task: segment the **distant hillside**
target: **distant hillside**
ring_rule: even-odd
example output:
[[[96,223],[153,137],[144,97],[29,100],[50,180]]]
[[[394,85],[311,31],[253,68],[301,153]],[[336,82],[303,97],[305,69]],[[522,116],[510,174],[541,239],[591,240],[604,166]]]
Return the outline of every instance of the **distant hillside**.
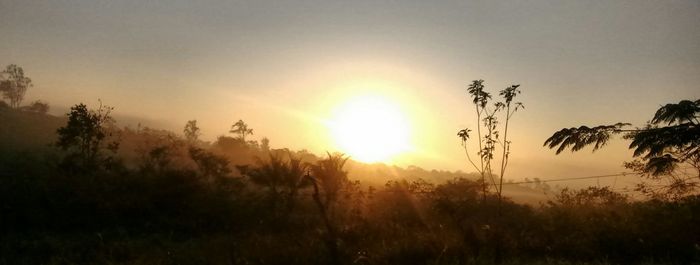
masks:
[[[56,140],[56,130],[66,123],[66,117],[47,114],[19,111],[3,107],[0,111],[0,153],[10,154],[14,152],[47,150]],[[387,181],[400,180],[405,180],[409,181],[422,179],[432,183],[439,184],[457,178],[463,178],[475,180],[480,177],[475,173],[470,173],[439,170],[427,170],[417,166],[401,167],[379,163],[369,164],[351,160],[346,165],[350,179],[360,180],[363,186],[382,187]],[[138,154],[151,145],[155,145],[169,135],[177,138],[177,134],[164,130],[148,129],[137,132],[130,129],[123,129],[121,133],[120,155],[134,159],[139,159]],[[222,141],[228,137],[223,137],[207,147],[223,155],[231,161],[231,166],[252,163],[255,156],[264,156],[259,151],[249,150],[249,148],[227,148]],[[507,185],[504,189],[504,194],[521,203],[535,204],[546,201],[548,198],[542,189],[535,189],[522,185]],[[305,151],[295,152],[295,156],[304,158],[305,162],[313,162],[320,157]],[[122,127],[131,127],[129,121],[134,121],[139,119],[127,119],[126,123],[120,121],[117,115],[117,123]]]
[[[66,123],[66,118],[51,115],[32,112],[19,111],[7,108],[0,108],[0,149],[2,152],[27,151],[43,149],[47,148],[56,141],[56,130]]]
[[[11,151],[33,150],[46,148],[56,141],[56,132],[58,128],[65,125],[67,119],[65,115],[71,110],[68,108],[52,108],[49,114],[45,114],[25,111],[20,111],[8,108],[0,108],[0,150]],[[116,114],[113,116],[116,120],[117,126],[124,127],[137,128],[138,126],[155,128],[172,127],[165,123],[146,119]]]

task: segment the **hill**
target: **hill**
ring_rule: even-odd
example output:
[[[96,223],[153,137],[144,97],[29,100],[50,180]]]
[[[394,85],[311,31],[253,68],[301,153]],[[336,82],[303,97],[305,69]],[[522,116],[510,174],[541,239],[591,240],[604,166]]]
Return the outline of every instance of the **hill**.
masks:
[[[51,146],[56,140],[56,130],[65,124],[67,119],[60,116],[2,108],[0,112],[0,151],[10,155],[16,152],[41,152],[54,150]],[[438,184],[458,178],[464,178],[474,180],[479,178],[478,174],[458,171],[429,170],[416,166],[401,167],[379,163],[370,164],[351,160],[346,165],[349,178],[360,181],[363,186],[381,187],[389,181],[405,180],[410,181],[421,179],[433,183]],[[118,129],[120,145],[119,155],[132,165],[136,165],[148,149],[174,141],[181,140],[179,135],[167,130],[150,128],[148,124],[140,124],[136,128],[132,128],[134,121],[145,121],[131,116],[126,123],[117,119],[117,124],[124,126]],[[233,137],[222,136],[212,143],[200,142],[201,146],[226,157],[232,166],[250,164],[254,163],[257,157],[265,158],[266,154],[261,149],[257,142],[251,142],[251,145],[239,145]],[[515,202],[533,204],[544,202],[548,199],[543,190],[520,185],[509,185],[504,190],[504,194],[512,198]],[[306,162],[312,163],[320,160],[319,156],[304,150],[290,152],[293,156],[301,158]],[[118,115],[118,119],[124,118]]]

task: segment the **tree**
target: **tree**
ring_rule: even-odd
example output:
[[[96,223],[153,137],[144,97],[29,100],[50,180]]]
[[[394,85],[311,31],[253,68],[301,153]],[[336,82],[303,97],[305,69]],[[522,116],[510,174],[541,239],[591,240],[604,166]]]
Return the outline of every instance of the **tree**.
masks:
[[[481,125],[477,125],[477,129],[479,144],[479,151],[476,153],[480,156],[479,166],[471,159],[467,146],[467,142],[471,130],[467,128],[460,130],[458,134],[462,141],[462,145],[469,161],[476,170],[480,173],[482,185],[483,200],[486,200],[487,186],[485,176],[489,177],[498,198],[497,211],[499,219],[501,217],[503,182],[505,172],[508,162],[511,142],[507,139],[509,122],[517,110],[524,107],[522,103],[512,101],[516,96],[522,92],[519,89],[520,85],[512,85],[500,91],[499,95],[503,97],[504,102],[495,102],[492,107],[487,106],[491,98],[491,94],[485,91],[484,80],[474,80],[467,90],[471,97],[476,109],[478,124],[481,122],[485,132],[482,136]],[[500,172],[498,181],[494,180],[492,162],[495,158],[498,146],[501,146],[502,150]],[[496,232],[496,246],[495,263],[501,263],[501,235],[503,228],[493,230]],[[503,110],[505,121],[503,138],[499,140],[498,121],[497,114]]]
[[[112,135],[108,128],[114,121],[110,115],[112,107],[103,106],[100,102],[100,107],[96,110],[88,110],[86,105],[81,103],[70,108],[72,110],[67,114],[68,120],[66,126],[62,127],[57,130],[58,138],[56,145],[69,154],[64,161],[64,165],[79,169],[94,169],[100,166],[101,162],[108,162],[112,158],[103,154],[105,149],[114,154],[118,148],[118,141],[106,142],[107,138]]]
[[[248,135],[253,135],[253,129],[249,128],[247,124],[242,120],[240,120],[233,125],[232,125],[231,129],[229,133],[237,134],[238,135],[238,139],[245,143],[246,142],[245,137]]]
[[[200,128],[197,125],[197,120],[189,120],[186,124],[183,131],[185,136],[186,140],[191,143],[195,143],[198,139],[198,138],[201,134]]]
[[[462,145],[469,161],[476,171],[481,175],[482,190],[484,197],[488,188],[485,177],[488,176],[498,195],[501,196],[502,190],[503,178],[507,166],[511,142],[507,139],[509,122],[517,110],[524,107],[522,103],[512,101],[516,96],[522,92],[519,89],[520,85],[513,85],[506,88],[499,93],[503,98],[505,102],[497,102],[490,108],[488,104],[491,98],[491,94],[485,91],[484,80],[474,80],[467,90],[471,97],[476,110],[477,118],[477,129],[479,149],[477,154],[480,158],[478,167],[469,154],[467,143],[470,137],[471,130],[467,128],[460,130],[458,134],[462,141]],[[492,163],[499,144],[502,149],[500,172],[500,178],[498,182],[494,180]],[[503,110],[505,113],[505,127],[503,139],[499,139],[498,122],[497,114]],[[485,132],[482,136],[482,125]]]
[[[270,140],[266,137],[265,137],[261,139],[261,148],[264,153],[269,153],[270,151]]]
[[[328,158],[317,162],[316,165],[312,166],[313,176],[306,175],[313,185],[314,192],[312,196],[322,216],[327,232],[326,244],[329,251],[330,259],[330,264],[339,264],[340,260],[338,248],[338,244],[337,231],[331,217],[331,206],[336,202],[339,193],[349,182],[347,176],[347,171],[342,169],[349,158],[341,154],[335,155],[328,154]],[[324,199],[321,199],[320,187],[325,195]]]
[[[295,158],[288,150],[286,153],[287,158],[285,159],[282,152],[278,152],[268,153],[268,158],[264,159],[257,157],[254,165],[242,165],[236,166],[241,174],[246,177],[253,183],[267,189],[267,198],[270,205],[269,209],[273,216],[278,219],[291,213],[295,206],[300,189],[307,187],[310,183],[304,177],[308,164],[302,163],[301,159]]]
[[[683,100],[677,103],[666,104],[658,109],[652,119],[643,128],[629,129],[623,129],[630,123],[620,123],[592,127],[584,126],[560,129],[545,141],[544,145],[552,149],[556,148],[556,155],[565,150],[578,151],[587,146],[593,145],[593,151],[603,147],[615,135],[623,134],[623,139],[631,140],[629,148],[634,150],[633,161],[625,163],[625,167],[644,178],[654,180],[666,180],[666,184],[654,188],[643,183],[637,189],[655,197],[678,197],[693,192],[700,183],[700,122],[698,117],[700,113],[700,100]],[[694,173],[688,172],[688,168],[693,168]],[[680,165],[687,165],[687,168],[681,168]]]
[[[328,209],[333,204],[337,201],[339,192],[349,183],[348,177],[347,176],[348,172],[342,169],[349,158],[341,154],[332,155],[328,153],[328,158],[318,161],[312,168],[315,183],[318,183],[324,192],[325,197],[323,202],[324,208]]]
[[[38,113],[45,114],[48,112],[49,108],[49,104],[39,100],[36,100],[28,105],[20,108],[21,110],[25,111]]]
[[[11,108],[18,108],[21,102],[24,98],[27,88],[32,86],[32,82],[30,78],[24,76],[24,72],[22,68],[14,64],[9,64],[0,74],[1,77],[0,82],[0,90],[3,94],[3,98],[9,99]]]

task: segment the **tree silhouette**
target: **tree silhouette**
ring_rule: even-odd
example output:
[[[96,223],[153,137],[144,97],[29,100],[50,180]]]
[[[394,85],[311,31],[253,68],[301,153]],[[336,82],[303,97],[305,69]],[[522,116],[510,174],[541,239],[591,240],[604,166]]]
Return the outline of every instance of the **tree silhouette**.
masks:
[[[100,107],[96,110],[89,110],[85,104],[80,103],[72,107],[70,112],[67,114],[68,120],[66,126],[62,127],[57,130],[58,138],[56,145],[69,154],[64,161],[66,165],[90,170],[98,167],[101,162],[107,162],[112,158],[103,154],[104,150],[109,150],[112,154],[116,152],[118,145],[117,141],[106,143],[105,141],[111,134],[108,128],[114,121],[110,115],[112,107],[103,106],[100,102]]]
[[[186,124],[183,130],[185,137],[186,140],[191,143],[195,143],[198,139],[201,134],[200,128],[197,125],[197,120],[189,120]]]
[[[320,184],[325,196],[324,199],[324,207],[327,209],[336,201],[339,193],[348,183],[347,171],[342,169],[349,158],[341,154],[332,155],[328,153],[328,158],[318,161],[312,168],[313,175],[316,183]]]
[[[471,97],[476,109],[477,119],[477,129],[479,148],[477,153],[480,158],[479,162],[479,166],[472,160],[467,147],[467,141],[469,140],[471,129],[467,128],[460,130],[457,135],[462,141],[462,145],[469,161],[476,171],[481,175],[482,191],[485,196],[487,190],[486,175],[490,178],[496,192],[501,194],[503,177],[507,166],[511,142],[507,140],[509,122],[516,111],[523,107],[522,103],[512,101],[516,96],[522,92],[518,89],[520,85],[513,85],[501,90],[499,94],[504,98],[504,102],[496,102],[491,109],[487,104],[491,98],[490,93],[484,91],[484,80],[474,80],[467,90]],[[502,147],[502,151],[500,173],[500,181],[496,182],[493,178],[493,171],[491,163],[499,145]],[[505,111],[505,130],[503,140],[499,139],[498,122],[497,114],[501,111]],[[482,126],[486,133],[482,134]]]
[[[308,175],[307,178],[312,182],[314,190],[313,198],[320,212],[327,230],[326,244],[330,255],[330,264],[339,264],[340,259],[338,249],[338,244],[337,231],[332,220],[331,207],[336,201],[339,193],[349,182],[347,178],[347,171],[344,171],[343,168],[348,159],[341,154],[333,155],[327,152],[328,158],[317,162],[312,168],[313,173],[313,177]],[[321,188],[325,196],[323,200],[321,197]]]
[[[243,142],[246,143],[246,141],[245,137],[248,135],[253,135],[253,129],[249,128],[247,124],[242,120],[239,120],[239,121],[232,125],[231,129],[229,133],[237,134],[239,139]]]
[[[280,153],[270,153],[267,160],[256,158],[256,163],[252,166],[237,166],[241,174],[249,178],[252,183],[265,187],[268,189],[272,207],[275,211],[278,206],[280,201],[286,200],[287,212],[291,211],[296,201],[299,189],[309,184],[304,181],[304,176],[307,166],[301,160],[296,158],[289,152],[287,152],[288,159],[284,159]]]
[[[518,89],[520,85],[512,85],[499,92],[499,95],[503,97],[504,102],[497,102],[490,108],[488,104],[491,98],[491,94],[485,91],[484,80],[474,80],[467,90],[475,106],[477,117],[477,130],[479,150],[476,154],[480,157],[479,166],[472,160],[467,145],[470,135],[471,129],[467,128],[460,130],[457,135],[462,141],[462,145],[468,160],[474,168],[481,175],[482,191],[485,197],[488,187],[485,177],[488,176],[497,193],[501,194],[503,177],[506,169],[509,155],[511,142],[507,138],[509,121],[517,110],[524,107],[522,103],[518,102],[513,102],[513,99],[522,92]],[[497,183],[494,179],[493,169],[491,164],[499,144],[502,148],[500,175],[500,179]],[[505,111],[505,130],[503,140],[499,139],[498,122],[497,114],[501,111]],[[482,136],[482,125],[485,132]]]
[[[467,147],[467,143],[471,130],[467,128],[460,130],[458,134],[462,141],[462,145],[469,161],[481,176],[482,192],[484,200],[486,199],[487,187],[485,176],[489,177],[498,197],[497,212],[499,217],[501,216],[503,183],[504,174],[506,169],[510,152],[510,146],[511,142],[507,140],[509,121],[518,109],[523,108],[523,104],[519,102],[513,102],[514,98],[522,92],[519,89],[520,85],[512,85],[500,91],[499,95],[503,97],[504,102],[497,102],[491,107],[487,106],[492,95],[485,91],[484,80],[474,80],[467,90],[471,97],[472,101],[476,108],[477,120],[484,123],[481,125],[477,125],[479,148],[478,154],[481,160],[478,167],[471,158]],[[494,180],[492,164],[496,150],[500,144],[502,151],[499,181]],[[495,263],[501,263],[501,229],[495,229],[496,233],[496,246]],[[500,133],[498,130],[498,120],[497,113],[504,111],[505,119],[503,140],[499,139]],[[481,126],[483,126],[486,133],[482,134]]]
[[[267,137],[263,137],[261,140],[261,148],[264,153],[269,153],[270,151],[270,141]]]
[[[30,78],[24,76],[24,72],[22,68],[14,64],[9,64],[0,74],[0,90],[3,94],[3,98],[9,99],[11,108],[18,108],[21,102],[24,98],[27,88],[32,87],[32,82]]]
[[[578,151],[589,145],[593,145],[593,151],[603,147],[614,135],[623,134],[623,138],[631,141],[629,148],[634,149],[633,156],[635,160],[624,165],[641,176],[653,179],[668,177],[670,181],[664,188],[668,191],[692,191],[700,181],[700,123],[698,119],[700,112],[700,100],[683,100],[677,103],[666,104],[658,109],[653,117],[643,128],[631,129],[622,129],[631,124],[621,123],[591,127],[583,126],[576,128],[565,128],[556,132],[545,141],[544,145],[552,149],[556,148],[556,154],[560,153],[568,148],[572,151]],[[678,169],[680,164],[685,164],[695,169],[696,173],[691,175]],[[641,191],[651,191],[640,186]]]

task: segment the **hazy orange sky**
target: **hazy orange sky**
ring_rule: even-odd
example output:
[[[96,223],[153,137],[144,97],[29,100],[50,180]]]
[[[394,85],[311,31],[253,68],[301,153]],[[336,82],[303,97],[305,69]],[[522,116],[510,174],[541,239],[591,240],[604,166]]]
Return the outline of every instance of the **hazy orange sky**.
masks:
[[[117,113],[165,122],[178,132],[188,119],[197,119],[208,141],[227,132],[233,122],[243,118],[256,132],[253,138],[270,137],[272,147],[306,148],[318,154],[335,147],[323,122],[346,99],[363,94],[380,94],[395,102],[410,121],[414,148],[395,160],[401,166],[413,164],[426,168],[470,171],[456,135],[457,130],[477,124],[465,89],[472,79],[486,79],[487,89],[494,93],[516,82],[524,90],[519,99],[527,107],[516,115],[510,129],[513,142],[509,178],[537,177],[553,178],[622,172],[621,163],[631,157],[624,141],[617,141],[594,155],[588,151],[557,156],[541,146],[546,138],[562,127],[625,121],[641,127],[661,104],[700,97],[700,1],[268,1],[68,1],[0,0],[0,65],[13,63],[22,66],[36,85],[27,91],[27,101],[40,98],[59,108],[82,102],[94,105],[99,97]]]

